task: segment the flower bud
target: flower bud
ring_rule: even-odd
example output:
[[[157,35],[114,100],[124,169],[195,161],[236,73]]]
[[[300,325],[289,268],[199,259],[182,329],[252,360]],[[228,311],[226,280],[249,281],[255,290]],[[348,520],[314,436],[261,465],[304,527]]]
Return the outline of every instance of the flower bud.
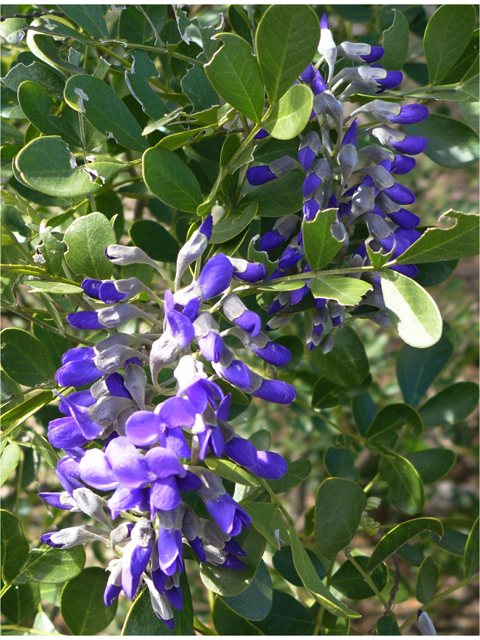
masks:
[[[305,172],[308,170],[320,151],[321,145],[320,137],[316,131],[310,131],[301,141],[299,146],[298,159]]]
[[[419,608],[417,616],[417,621],[420,632],[423,635],[437,635],[435,627],[428,614]]]
[[[326,14],[323,14],[320,24],[321,28],[321,34],[318,49],[319,53],[325,58],[329,68],[329,84],[333,76],[337,54],[337,48],[334,41],[333,36],[329,28],[328,21]]]
[[[299,219],[293,214],[289,214],[278,219],[275,223],[272,230],[264,234],[258,241],[258,247],[260,251],[269,251],[274,249],[287,239],[293,232]]]
[[[239,297],[234,294],[230,294],[223,300],[223,310],[227,319],[241,328],[252,336],[256,336],[260,332],[261,326],[261,320],[257,313],[248,310],[248,309]]]
[[[195,231],[187,242],[183,245],[178,254],[176,263],[175,290],[179,287],[182,276],[186,269],[202,255],[206,248],[211,237],[213,224],[213,218],[210,214],[202,223],[199,228]]]
[[[148,256],[144,251],[137,247],[129,247],[121,245],[110,245],[106,248],[105,253],[106,257],[111,260],[114,264],[125,266],[132,264],[147,264],[157,269],[157,263]]]
[[[337,46],[338,55],[345,57],[355,62],[362,63],[366,62],[371,63],[377,62],[384,54],[384,49],[380,46],[375,46],[364,43],[353,43],[346,41]]]

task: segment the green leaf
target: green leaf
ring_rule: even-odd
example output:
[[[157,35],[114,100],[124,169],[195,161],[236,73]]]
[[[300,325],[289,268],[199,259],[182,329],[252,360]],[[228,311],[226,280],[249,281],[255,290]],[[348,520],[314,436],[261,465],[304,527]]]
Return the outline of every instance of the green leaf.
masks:
[[[292,548],[289,546],[284,546],[274,553],[272,560],[274,567],[283,578],[295,586],[301,587],[303,583],[297,572],[293,561]],[[320,579],[325,578],[326,573],[323,565],[319,557],[310,549],[305,549]]]
[[[390,497],[394,505],[403,512],[409,515],[415,515],[423,510],[425,503],[425,496],[423,484],[420,476],[411,462],[390,450],[387,455],[382,455],[379,466],[379,470],[382,477],[388,484],[390,489]]]
[[[206,74],[215,91],[228,103],[237,109],[245,116],[254,122],[258,122],[262,119],[265,103],[263,82],[256,59],[252,54],[251,46],[244,39],[237,35],[229,33],[222,33],[213,36],[217,39],[222,41],[223,45],[214,55],[210,61],[204,68]]]
[[[387,269],[381,273],[382,289],[385,304],[393,324],[400,337],[411,346],[419,348],[427,348],[437,343],[441,336],[442,330],[442,319],[437,306],[430,294],[412,279],[395,271]]]
[[[76,146],[80,146],[81,142],[76,132],[70,123],[65,117],[52,115],[55,107],[53,100],[44,88],[32,81],[25,81],[20,86],[18,90],[18,99],[21,107],[26,116],[35,127],[45,135],[58,135],[68,144]]]
[[[268,483],[271,489],[277,494],[287,491],[299,485],[308,477],[311,472],[312,468],[311,462],[306,458],[300,458],[290,463],[285,474],[280,480],[269,480]]]
[[[374,593],[370,586],[366,583],[363,577],[350,560],[346,560],[333,575],[331,579],[331,585],[338,591],[347,597],[353,600],[359,600],[374,597]],[[378,590],[382,591],[387,584],[388,580],[388,567],[382,562],[373,572],[371,577]],[[357,555],[353,558],[365,571],[369,561],[369,557],[361,555]]]
[[[454,351],[454,334],[449,324],[444,322],[442,337],[436,344],[427,349],[417,349],[406,345],[401,348],[397,356],[396,371],[399,385],[406,403],[416,407],[430,386],[443,369]]]
[[[143,111],[156,121],[169,114],[169,110],[165,103],[149,84],[150,77],[157,78],[159,74],[153,62],[148,56],[147,52],[137,50],[130,53],[133,59],[132,67],[130,71],[125,71],[125,79],[128,87],[131,93],[141,106]],[[126,12],[123,10],[122,15]]]
[[[296,570],[306,589],[315,595],[315,599],[328,611],[338,617],[345,618],[358,618],[362,615],[350,609],[347,605],[337,600],[330,592],[319,577],[306,550],[299,538],[293,522],[289,528],[293,559]],[[345,480],[338,480],[338,482],[350,482]],[[332,481],[327,479],[323,484],[327,483]],[[354,485],[363,493],[358,485]],[[353,522],[352,517],[349,522]],[[350,523],[346,525],[348,527]]]
[[[251,187],[241,202],[242,208],[251,203],[258,203],[258,208],[257,215],[260,217],[272,217],[276,218],[287,214],[299,212],[302,208],[302,186],[304,179],[304,173],[297,170],[292,170],[287,175],[259,187]]]
[[[456,458],[455,452],[450,449],[435,448],[416,451],[406,456],[409,462],[414,466],[421,478],[424,484],[432,484],[448,474],[455,464]]]
[[[118,35],[120,39],[124,39],[131,43],[144,44],[154,37],[154,33],[150,24],[145,15],[134,5],[126,5],[124,9],[121,11],[118,23]],[[160,32],[165,24],[167,16],[167,5],[143,5],[142,9],[149,17],[158,32]]]
[[[31,387],[53,380],[55,376],[55,366],[49,353],[42,343],[25,330],[14,328],[6,328],[0,334],[0,340],[2,360],[2,366],[9,377],[20,384]]]
[[[271,578],[267,567],[263,561],[261,561],[254,579],[248,588],[237,596],[221,598],[223,602],[238,615],[253,621],[263,620],[271,610],[273,593]]]
[[[196,113],[208,110],[220,103],[220,100],[217,94],[213,89],[204,70],[198,66],[192,66],[181,80],[181,85],[185,95],[189,98],[192,103],[194,113]]]
[[[270,133],[273,138],[281,140],[289,140],[298,136],[304,129],[309,122],[313,106],[313,94],[309,86],[298,84],[292,86],[275,105],[269,115],[264,124],[264,128]]]
[[[30,28],[27,33],[26,44],[32,53],[43,62],[57,70],[65,76],[65,70],[72,74],[85,74],[84,68],[78,66],[67,60],[62,54],[62,44],[53,39],[53,32],[49,35],[45,35]],[[59,20],[57,17],[53,22],[55,23]],[[57,31],[55,24],[53,29]],[[60,36],[59,40],[63,39]]]
[[[343,392],[343,388],[327,379],[326,377],[321,376],[315,384],[312,395],[312,400],[311,404],[312,408],[321,408],[325,409],[334,407],[338,405],[340,401],[339,395]]]
[[[184,571],[180,576],[180,585],[182,589],[184,608],[179,610],[172,607],[173,615],[174,629],[173,630],[166,626],[162,619],[158,617],[153,611],[148,588],[144,589],[137,598],[130,609],[125,620],[121,635],[126,636],[159,636],[163,635],[168,636],[174,635],[189,636],[193,635],[193,604],[186,572]]]
[[[92,194],[99,190],[122,169],[126,167],[124,163],[111,158],[105,159],[99,159],[86,165],[77,166],[76,160],[66,143],[59,136],[49,136],[35,139],[25,146],[16,157],[14,166],[20,177],[27,185],[33,189],[52,196],[69,197],[82,196]]]
[[[319,635],[332,636],[348,636],[350,629],[350,620],[339,618],[327,611],[325,611],[322,618],[321,630]],[[318,606],[318,602],[314,606],[316,611]],[[313,607],[309,610],[313,613]]]
[[[107,279],[114,273],[112,264],[105,254],[105,249],[116,242],[115,233],[108,219],[102,213],[92,213],[75,220],[66,231],[64,239],[68,249],[65,255],[66,262],[73,273],[99,279]]]
[[[433,598],[438,580],[440,576],[439,568],[433,557],[427,556],[420,566],[420,569],[416,579],[415,588],[415,596],[418,601],[424,604],[428,602]]]
[[[318,366],[322,374],[329,380],[343,388],[354,388],[359,386],[367,376],[369,372],[369,364],[363,343],[352,328],[345,326],[335,333],[335,341],[334,348],[327,354],[323,354],[320,349],[316,349],[313,353],[312,358],[315,365]]]
[[[477,58],[479,50],[479,31],[477,28],[473,33],[471,38],[464,52],[453,66],[448,73],[442,80],[442,84],[450,84],[460,82],[466,77],[464,76],[470,77],[467,73],[475,63],[476,59],[476,71],[478,74],[478,60]]]
[[[157,261],[171,263],[176,261],[178,252],[181,249],[178,243],[163,225],[151,220],[139,220],[134,222],[129,231],[129,234],[135,246],[140,247],[151,258]]]
[[[1,420],[2,430],[4,430],[3,436],[8,429],[9,434],[18,426],[44,406],[50,403],[51,401],[55,397],[51,391],[43,391],[3,413]]]
[[[60,10],[83,29],[92,35],[99,39],[107,39],[109,36],[105,20],[102,5],[77,5],[67,4],[65,5],[57,5]]]
[[[0,483],[1,487],[13,473],[17,467],[20,460],[21,452],[20,447],[15,443],[8,443],[1,456]]]
[[[420,123],[406,126],[407,134],[423,136],[429,141],[424,153],[432,160],[442,166],[449,168],[464,168],[475,164],[479,159],[479,139],[476,131],[458,119],[435,113],[431,113],[427,119]]]
[[[356,532],[363,512],[367,503],[366,495],[360,486],[354,482],[341,478],[328,478],[323,481],[318,490],[316,496],[315,525],[315,539],[321,554],[329,559],[333,559],[337,553],[349,544]]]
[[[304,221],[303,227],[305,251],[307,259],[313,271],[317,271],[325,266],[336,256],[344,241],[338,239],[333,236],[331,229],[332,224],[336,222],[338,209],[334,208],[330,208],[320,212],[312,222]]]
[[[254,487],[258,487],[259,483],[256,478],[242,467],[233,462],[227,460],[223,460],[212,456],[205,459],[207,467],[222,477],[236,483]]]
[[[6,510],[1,510],[1,518],[0,522],[1,528],[1,563],[2,579],[4,583],[11,583],[16,576],[27,558],[29,550],[29,546],[28,542],[24,536],[22,525],[15,515]],[[3,453],[2,458],[2,474],[3,472]]]
[[[407,425],[412,428],[415,437],[419,437],[423,431],[423,425],[419,414],[413,408],[408,405],[400,403],[396,403],[387,406],[377,413],[365,436],[374,446],[378,444],[383,445],[392,446],[396,443],[398,436],[397,431]]]
[[[260,69],[263,76],[270,104],[274,104],[281,98],[312,60],[316,52],[320,37],[319,20],[313,9],[307,5],[272,5],[265,12],[258,26],[256,34],[256,48]]]
[[[338,477],[357,482],[359,478],[359,471],[357,467],[355,467],[356,458],[354,454],[350,449],[331,447],[325,452],[325,466],[327,471],[330,476]]]
[[[408,21],[402,12],[396,9],[391,9],[394,13],[394,20],[390,28],[383,32],[383,45],[385,52],[382,58],[382,67],[388,70],[401,70],[408,54],[409,42],[409,26]]]
[[[46,226],[45,223],[40,223],[39,233],[42,243],[37,248],[38,254],[42,256],[44,260],[44,265],[48,272],[54,275],[62,275],[62,269],[63,255],[66,248],[64,243],[58,240],[56,236],[53,233],[51,228]]]
[[[11,67],[7,75],[2,79],[2,83],[10,89],[16,92],[23,81],[30,80],[36,83],[45,89],[52,97],[60,100],[63,99],[64,79],[50,67],[38,61],[35,61],[28,65],[21,63],[16,64],[15,66]],[[5,136],[1,138],[5,141]]]
[[[78,285],[72,285],[60,282],[42,281],[30,281],[26,284],[31,287],[31,292],[42,292],[52,294],[67,295],[83,293],[83,289]]]
[[[458,260],[452,260],[450,261],[444,261],[432,263],[425,263],[417,265],[419,273],[416,277],[416,281],[423,287],[429,287],[434,286],[444,281],[450,277],[458,265]]]
[[[268,636],[287,635],[312,635],[315,621],[313,617],[297,599],[290,595],[281,591],[274,589],[273,594],[272,608],[269,614],[263,621],[255,622],[255,627]]]
[[[75,577],[80,574],[85,564],[86,558],[84,546],[76,546],[69,549],[62,549],[50,547],[39,549],[33,549],[29,554],[26,562],[21,571],[16,577],[14,583],[17,584],[23,584],[29,582],[41,582],[47,584],[53,584],[62,583]]]
[[[478,233],[479,225],[479,216],[475,214],[469,214],[455,211],[451,209],[440,217],[440,220],[447,218],[453,221],[453,226],[446,228],[430,228],[396,260],[396,264],[427,263],[455,260],[463,258],[477,256],[479,251]]]
[[[347,22],[356,23],[368,23],[374,16],[374,11],[368,5],[338,5],[336,4],[331,7],[334,12]]]
[[[384,615],[376,621],[376,626],[375,624],[376,631],[376,635],[381,636],[385,636],[402,635],[397,622],[395,619],[388,615]]]
[[[276,548],[280,548],[281,544],[288,542],[288,535],[282,515],[278,507],[271,503],[251,502],[244,505],[244,508],[252,519],[254,527]]]
[[[424,46],[431,85],[438,84],[445,76],[466,49],[475,27],[476,19],[476,13],[473,5],[444,5],[437,9],[429,21],[424,36]]]
[[[367,392],[366,392],[352,398],[352,409],[356,425],[361,435],[364,436],[372,423],[377,413],[377,409],[372,399],[371,395]]]
[[[465,533],[451,529],[445,528],[444,534],[440,541],[438,536],[433,533],[426,533],[421,536],[424,539],[431,540],[434,544],[448,553],[463,558],[465,554],[466,545],[468,537]]]
[[[212,244],[217,244],[225,242],[234,238],[244,230],[248,226],[255,216],[258,206],[256,203],[251,203],[241,210],[235,212],[231,215],[224,219],[214,225],[210,242]]]
[[[8,18],[1,23],[0,24],[0,35],[9,43],[18,45],[23,39],[25,35],[25,31],[29,24],[22,18]]]
[[[466,578],[471,578],[478,573],[479,569],[479,519],[477,518],[473,526],[468,538],[465,550],[464,563],[464,574]]]
[[[102,80],[93,76],[85,75],[75,75],[68,79],[65,88],[65,100],[70,107],[83,114],[90,124],[103,134],[116,140],[118,144],[136,151],[143,152],[147,147],[147,143],[142,134],[142,129],[125,104],[113,89]]]
[[[421,408],[419,412],[426,427],[445,426],[452,426],[465,419],[474,411],[478,404],[479,398],[479,391],[478,384],[471,382],[458,382],[446,388],[428,400]]]
[[[224,601],[219,597],[215,597],[213,608],[212,617],[213,623],[218,634],[222,636],[237,635],[265,635],[259,630],[243,617],[237,614],[231,609],[225,605]]]
[[[93,635],[105,629],[115,616],[118,602],[116,599],[111,607],[107,607],[103,601],[103,595],[108,579],[108,573],[101,567],[91,567],[84,570],[76,577],[68,582],[63,589],[61,597],[61,613],[65,622],[70,630],[74,635]]]
[[[247,534],[244,540],[241,536],[238,540],[246,554],[242,560],[248,569],[240,571],[207,564],[201,564],[200,573],[203,584],[210,590],[222,596],[230,597],[238,595],[247,589],[253,581],[264,552],[266,544],[266,539],[253,527]]]
[[[196,213],[197,206],[202,203],[203,199],[198,181],[191,169],[173,152],[159,147],[155,147],[148,150],[143,157],[143,174],[145,182],[149,190],[164,203],[174,208],[189,212]]]
[[[337,276],[331,276],[325,275],[325,276],[314,279],[311,286],[312,293],[315,298],[324,298],[336,300],[341,304],[346,306],[350,306],[358,304],[365,293],[373,288],[372,284],[356,278]]]
[[[14,624],[21,624],[34,617],[38,609],[40,602],[40,589],[38,584],[26,584],[21,586],[13,585],[7,590],[2,597],[2,613],[8,620]]]
[[[443,525],[438,519],[432,518],[418,518],[416,519],[404,522],[398,525],[385,534],[377,544],[371,557],[367,568],[370,573],[385,560],[396,551],[415,536],[424,531],[428,530],[433,532],[440,536],[443,536]]]
[[[32,443],[33,447],[38,454],[43,458],[52,469],[55,469],[59,461],[59,456],[48,441],[39,433],[36,430],[33,435]]]

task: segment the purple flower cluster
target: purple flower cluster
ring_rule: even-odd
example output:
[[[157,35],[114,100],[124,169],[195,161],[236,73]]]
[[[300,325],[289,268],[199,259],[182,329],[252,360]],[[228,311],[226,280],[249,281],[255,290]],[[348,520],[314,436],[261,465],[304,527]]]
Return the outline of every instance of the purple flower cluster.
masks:
[[[50,443],[66,452],[55,470],[64,491],[39,494],[54,507],[83,512],[99,521],[100,527],[84,525],[42,535],[43,542],[62,549],[91,540],[102,539],[117,553],[112,563],[104,601],[109,606],[122,590],[132,600],[144,584],[148,587],[154,611],[170,626],[174,623],[172,608],[182,609],[180,578],[183,568],[183,542],[188,542],[197,561],[235,570],[245,570],[244,551],[235,538],[252,524],[249,515],[226,491],[222,479],[205,465],[206,456],[228,459],[263,479],[279,479],[286,473],[287,463],[278,453],[258,450],[250,441],[238,435],[228,421],[231,393],[225,393],[217,382],[222,379],[242,391],[271,402],[289,404],[295,397],[294,387],[282,381],[263,378],[237,358],[222,338],[233,334],[248,350],[271,365],[282,366],[290,360],[290,351],[261,333],[261,320],[231,291],[232,285],[260,281],[266,277],[265,266],[218,254],[206,262],[196,279],[183,289],[178,286],[188,266],[201,258],[212,232],[212,217],[207,218],[180,251],[177,261],[177,289],[164,291],[163,310],[141,306],[127,300],[147,289],[135,278],[113,281],[84,280],[82,286],[92,305],[105,304],[101,308],[72,313],[66,318],[73,328],[89,330],[107,329],[110,335],[92,347],[78,347],[65,352],[55,380],[62,387],[88,387],[61,397],[59,408],[64,417],[50,421],[48,432]],[[106,255],[118,264],[152,262],[140,249],[115,245],[107,248]],[[152,333],[135,335],[120,331],[120,327],[134,318],[152,325]],[[221,333],[208,301],[221,296],[217,304],[232,327]],[[192,495],[201,500],[210,518],[200,517],[192,506]],[[167,368],[174,374],[160,383],[159,379]],[[152,400],[158,395],[169,396],[157,405]],[[104,498],[96,494],[94,490],[111,494]],[[144,369],[147,364],[150,370],[150,382]],[[119,524],[113,523],[119,516],[124,520]]]
[[[378,64],[384,53],[382,46],[345,42],[336,47],[326,19],[323,15],[319,48],[328,69],[327,82],[317,68],[310,64],[297,81],[309,85],[314,95],[314,110],[311,115],[319,125],[310,124],[300,141],[297,165],[292,165],[292,158],[280,158],[266,166],[256,165],[247,170],[247,181],[256,187],[285,174],[277,169],[301,168],[305,175],[302,189],[303,199],[303,224],[313,221],[327,209],[336,208],[337,216],[331,227],[332,236],[343,244],[339,253],[341,259],[350,256],[349,266],[354,268],[371,265],[367,247],[377,253],[383,251],[393,259],[405,252],[421,235],[417,228],[421,219],[406,207],[415,203],[415,194],[396,180],[414,169],[416,163],[413,157],[425,150],[427,139],[407,134],[391,125],[406,125],[420,122],[429,116],[427,107],[417,104],[401,105],[397,102],[373,98],[363,106],[345,116],[344,105],[356,93],[375,95],[396,89],[404,78],[400,71],[387,71]],[[277,220],[272,230],[260,237],[257,246],[260,251],[272,252],[280,246],[284,249],[269,280],[294,274],[311,272],[303,246],[303,229],[295,235],[298,217],[291,214]],[[326,353],[333,347],[335,330],[344,323],[345,309],[334,300],[315,298],[308,305],[314,308],[313,320],[306,339],[310,351],[319,346]],[[301,301],[310,294],[311,280],[306,279],[303,287],[293,291],[281,291],[268,309],[273,316],[266,329],[277,329],[287,324],[294,316]],[[369,308],[368,317],[381,324],[390,323],[383,301],[379,277],[374,273],[368,276],[374,288],[361,302],[364,308]],[[370,237],[358,247],[351,241],[356,225],[366,225]],[[419,273],[415,264],[390,267],[409,277],[414,277]],[[344,66],[335,74],[335,66],[338,56],[351,61],[355,66]],[[373,144],[359,144],[359,138],[369,134]],[[369,121],[359,129],[359,118],[363,114]],[[265,138],[263,132],[257,139]]]

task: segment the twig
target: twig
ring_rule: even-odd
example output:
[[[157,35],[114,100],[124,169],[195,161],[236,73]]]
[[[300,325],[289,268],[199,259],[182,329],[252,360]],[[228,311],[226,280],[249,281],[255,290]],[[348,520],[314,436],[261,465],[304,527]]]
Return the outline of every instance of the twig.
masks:
[[[400,567],[397,554],[393,552],[392,558],[395,566],[394,583],[390,592],[389,606],[393,608],[395,603],[395,598],[398,591],[400,582],[401,574]]]

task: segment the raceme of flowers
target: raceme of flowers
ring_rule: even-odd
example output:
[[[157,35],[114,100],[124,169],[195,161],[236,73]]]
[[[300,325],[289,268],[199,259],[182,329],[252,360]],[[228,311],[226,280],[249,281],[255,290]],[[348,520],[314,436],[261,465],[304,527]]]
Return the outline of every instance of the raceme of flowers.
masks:
[[[105,254],[115,265],[147,264],[157,269],[165,281],[163,300],[135,277],[117,281],[83,280],[82,287],[91,309],[72,313],[66,318],[74,329],[106,332],[94,347],[75,347],[65,353],[55,379],[60,387],[81,389],[67,395],[59,393],[61,418],[51,421],[47,432],[52,445],[66,452],[55,470],[64,491],[39,494],[53,507],[84,512],[98,524],[75,526],[41,536],[48,545],[65,549],[94,540],[102,540],[114,551],[103,601],[110,606],[122,591],[133,600],[146,585],[154,612],[173,628],[173,609],[182,609],[183,543],[189,544],[193,557],[202,563],[243,571],[245,552],[235,538],[251,526],[251,518],[226,490],[221,477],[205,465],[206,456],[229,459],[261,479],[279,479],[286,473],[287,463],[278,453],[259,450],[228,423],[231,394],[222,391],[221,380],[246,393],[273,403],[288,405],[295,399],[295,389],[284,381],[262,377],[236,356],[223,339],[229,335],[239,339],[245,349],[275,368],[288,364],[291,352],[263,334],[260,316],[247,308],[238,293],[263,281],[311,271],[303,250],[302,232],[294,234],[299,221],[296,215],[283,216],[257,242],[258,252],[270,252],[289,241],[270,276],[264,264],[217,254],[200,265],[212,233],[213,217],[209,215],[178,253],[174,284],[159,265],[137,247],[109,246]],[[400,255],[419,237],[417,215],[402,207],[415,203],[415,195],[395,180],[415,167],[413,156],[424,150],[427,141],[390,126],[419,122],[429,115],[426,107],[374,100],[345,116],[342,103],[355,93],[377,94],[398,86],[403,78],[399,71],[385,71],[377,63],[384,53],[381,47],[346,42],[336,47],[324,16],[319,49],[328,67],[328,80],[311,64],[297,81],[309,84],[315,96],[312,120],[318,121],[320,134],[313,129],[301,139],[297,161],[305,172],[303,216],[309,222],[333,206],[339,211],[331,233],[344,243],[341,252],[344,257],[356,224],[368,226],[370,249]],[[307,345],[328,352],[333,346],[334,333],[344,322],[345,308],[335,302],[317,297]],[[281,292],[270,306],[272,317],[265,329],[278,329],[291,320],[300,301],[311,292],[308,278],[302,289]],[[247,169],[247,181],[252,185],[262,185],[281,176],[298,164],[290,157]],[[372,275],[373,290],[361,302],[379,310],[368,315],[381,324],[387,323],[379,279]],[[365,240],[350,257],[350,266],[370,265]],[[135,318],[150,326],[148,333],[132,334],[118,329]],[[380,143],[357,149],[358,136],[370,132]],[[337,55],[360,64],[334,73]],[[377,121],[359,132],[358,117],[367,113]],[[415,265],[392,267],[413,278],[417,272]],[[200,498],[209,517],[200,517],[192,506]],[[218,312],[232,325],[222,332],[214,315]],[[195,277],[182,289],[182,279],[193,265]],[[151,306],[138,301],[143,292],[155,302]],[[269,135],[261,130],[257,141]]]

